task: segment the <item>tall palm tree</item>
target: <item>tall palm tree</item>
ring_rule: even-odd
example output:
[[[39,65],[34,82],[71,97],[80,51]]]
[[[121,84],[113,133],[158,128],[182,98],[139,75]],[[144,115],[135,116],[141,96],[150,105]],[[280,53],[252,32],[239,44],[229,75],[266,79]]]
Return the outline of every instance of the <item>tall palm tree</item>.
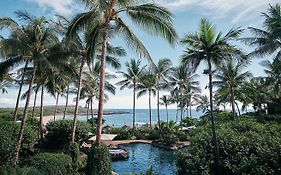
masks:
[[[25,77],[24,75],[28,66],[28,62],[30,61],[30,56],[29,52],[27,52],[25,44],[21,39],[25,34],[24,29],[21,25],[11,18],[7,17],[2,17],[4,18],[0,18],[0,29],[9,29],[10,33],[10,34],[9,38],[5,38],[1,37],[1,51],[1,56],[3,56],[6,60],[7,61],[1,63],[0,66],[0,80],[2,76],[6,74],[10,67],[12,67],[18,63],[25,62],[25,66],[24,67],[23,72],[20,72],[21,74],[22,75],[17,77],[21,79],[16,81],[20,85],[17,97],[15,109],[13,117],[15,122],[16,121],[21,93],[24,82]],[[20,19],[24,18],[23,12],[16,12],[17,17]],[[24,21],[28,23],[28,20]],[[22,35],[21,37],[19,36]]]
[[[183,66],[178,66],[180,67],[175,68],[172,73],[170,77],[169,75],[169,83],[173,89],[172,91],[172,95],[174,93],[178,93],[179,95],[180,101],[179,106],[180,104],[181,118],[181,125],[182,127],[183,114],[183,110],[185,106],[190,102],[188,102],[190,99],[190,93],[193,92],[200,92],[199,83],[197,80],[195,80],[198,76],[197,74],[193,74],[187,67]]]
[[[218,165],[219,157],[219,150],[216,133],[215,126],[215,120],[213,110],[213,85],[212,81],[213,75],[213,67],[218,65],[224,60],[235,54],[241,53],[232,45],[228,42],[238,39],[242,31],[241,29],[231,29],[225,36],[221,33],[216,33],[215,27],[206,19],[201,19],[199,28],[199,32],[188,34],[181,40],[182,44],[186,45],[187,47],[183,54],[182,59],[183,63],[189,65],[195,70],[197,69],[201,62],[205,62],[208,66],[205,72],[209,77],[209,87],[210,109],[211,115],[212,131],[214,151],[214,155],[215,173],[219,175],[219,169]]]
[[[85,20],[85,18],[80,18],[86,14],[78,14],[72,21],[70,21],[63,17],[60,17],[61,21],[58,22],[59,26],[61,26],[62,31],[66,30],[66,43],[68,43],[68,46],[72,48],[74,53],[76,54],[79,59],[80,64],[78,73],[78,77],[77,94],[75,102],[76,102],[75,107],[73,120],[71,141],[74,143],[75,141],[75,135],[79,103],[81,93],[82,81],[82,76],[86,63],[89,69],[96,60],[102,63],[103,55],[102,49],[103,45],[102,41],[102,37],[99,33],[100,29],[98,25],[97,27],[98,22],[88,21],[89,19],[83,22],[83,27],[79,26],[82,19]],[[110,45],[106,42],[105,44],[108,55],[105,56],[106,58],[104,63],[110,63],[114,67],[120,67],[120,64],[114,64],[117,63],[115,56],[125,56],[126,54],[123,48],[119,47],[114,47]],[[93,11],[88,13],[93,14]],[[100,100],[103,101],[104,97]],[[67,30],[65,29],[67,25]]]
[[[170,106],[171,102],[170,97],[166,95],[164,95],[160,98],[161,102],[160,100],[160,105],[164,105],[166,110],[166,112],[167,124],[169,122],[168,107],[169,104]]]
[[[160,59],[153,67],[153,72],[156,77],[156,81],[157,99],[157,111],[158,125],[159,129],[161,127],[160,110],[160,89],[167,85],[167,79],[169,74],[171,73],[172,69],[172,63],[170,59],[164,58],[165,59]]]
[[[248,55],[255,56],[265,56],[273,54],[276,54],[275,59],[280,61],[281,57],[281,34],[280,36],[281,30],[281,9],[280,4],[277,3],[275,6],[269,5],[269,7],[266,13],[262,13],[262,15],[265,19],[263,23],[264,29],[260,29],[252,27],[249,27],[250,32],[253,34],[253,37],[249,37],[241,39],[248,45],[256,47],[254,51],[253,51]]]
[[[89,10],[86,12],[76,15],[69,26],[68,35],[71,36],[76,33],[87,25],[94,23],[94,27],[91,28],[91,41],[95,42],[99,35],[101,36],[102,53],[100,79],[100,90],[98,115],[97,136],[96,144],[99,146],[101,142],[102,119],[104,104],[103,106],[104,92],[105,66],[107,51],[107,44],[113,31],[121,35],[125,40],[127,45],[146,58],[151,61],[150,55],[145,47],[121,17],[124,12],[135,23],[140,27],[152,34],[158,36],[160,36],[168,40],[171,44],[175,43],[177,35],[173,27],[173,21],[172,14],[165,8],[152,3],[148,3],[140,4],[140,1],[111,0],[106,1],[102,0],[93,1],[91,0],[83,0]]]
[[[101,66],[99,62],[95,63],[96,64],[92,66],[91,71],[92,72],[84,72],[83,75],[84,76],[81,91],[80,99],[86,99],[87,104],[88,104],[91,109],[90,111],[91,113],[92,119],[93,121],[93,101],[99,97],[99,73]],[[105,79],[106,77],[105,86],[105,90],[110,93],[114,95],[115,95],[115,88],[108,80],[116,78],[116,76],[107,72],[106,73]],[[105,93],[105,97],[104,101],[108,100],[109,98]]]
[[[236,115],[235,105],[235,101],[239,99],[239,96],[243,96],[243,92],[240,87],[247,82],[250,77],[251,77],[251,73],[248,71],[243,72],[244,67],[245,69],[245,64],[241,63],[242,62],[235,63],[235,61],[233,60],[229,60],[231,61],[228,61],[224,64],[220,66],[219,67],[218,71],[216,72],[214,76],[216,80],[214,81],[214,85],[218,87],[218,91],[219,99],[224,100],[222,101],[227,101],[230,103],[232,110],[232,118],[235,119]]]
[[[121,90],[122,90],[127,87],[128,88],[133,88],[133,131],[135,134],[135,119],[136,121],[135,114],[135,106],[136,94],[136,90],[137,86],[140,81],[141,77],[143,76],[144,70],[146,66],[141,66],[141,60],[139,59],[140,60],[131,59],[130,62],[126,62],[125,65],[127,69],[126,72],[119,72],[122,76],[125,79],[118,82],[116,84],[121,86],[120,89]]]
[[[156,79],[152,72],[150,71],[144,71],[143,75],[140,80],[140,81],[137,86],[138,93],[137,94],[137,98],[138,98],[148,93],[149,97],[149,125],[151,129],[152,127],[152,119],[151,102],[151,98],[152,94],[154,97],[156,94]]]

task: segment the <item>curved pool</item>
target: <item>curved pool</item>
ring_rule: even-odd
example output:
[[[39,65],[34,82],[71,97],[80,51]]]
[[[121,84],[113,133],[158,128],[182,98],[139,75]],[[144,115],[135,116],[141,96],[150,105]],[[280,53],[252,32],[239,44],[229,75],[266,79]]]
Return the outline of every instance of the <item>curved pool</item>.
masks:
[[[176,162],[174,153],[172,151],[168,151],[149,145],[151,144],[136,143],[132,143],[134,144],[124,145],[122,146],[127,149],[129,152],[129,159],[125,161],[117,161],[113,162],[113,167],[115,172],[121,175],[129,175],[131,171],[135,174],[144,173],[151,166],[152,166],[155,174],[164,175],[175,175],[176,173]]]

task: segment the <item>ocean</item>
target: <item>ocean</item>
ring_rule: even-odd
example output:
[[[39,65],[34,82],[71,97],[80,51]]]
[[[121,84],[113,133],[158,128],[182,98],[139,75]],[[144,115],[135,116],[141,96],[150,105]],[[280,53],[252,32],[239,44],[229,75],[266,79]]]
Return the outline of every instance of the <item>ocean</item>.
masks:
[[[120,114],[104,115],[104,117],[105,121],[104,126],[108,125],[116,127],[121,127],[125,125],[127,125],[132,126],[133,118],[132,113],[133,109],[107,109],[104,111],[117,112],[115,113],[124,112],[129,112],[125,114]],[[149,110],[147,109],[136,109],[136,124],[142,125],[144,124],[148,124],[149,122]],[[168,109],[168,114],[169,120],[171,120],[179,122],[180,120],[180,111],[178,111],[178,119],[176,118],[177,114],[177,110],[175,109]],[[166,121],[167,121],[166,109],[160,109],[160,116],[161,120]],[[193,118],[198,118],[204,114],[200,111],[197,112],[194,108],[191,112]],[[157,109],[152,109],[152,119],[153,123],[157,123]],[[80,115],[78,119],[82,121],[85,121],[87,117],[86,115]],[[184,112],[183,116],[186,117],[188,113]]]

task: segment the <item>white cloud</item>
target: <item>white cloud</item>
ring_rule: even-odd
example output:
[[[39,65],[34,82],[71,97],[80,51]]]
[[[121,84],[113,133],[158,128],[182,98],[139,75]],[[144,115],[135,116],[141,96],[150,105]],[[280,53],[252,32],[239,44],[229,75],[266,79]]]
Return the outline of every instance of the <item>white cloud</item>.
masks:
[[[250,18],[249,16],[251,13],[251,17],[255,17],[255,15],[252,15],[253,13],[259,15],[261,11],[264,11],[268,4],[274,4],[278,2],[280,0],[154,0],[154,2],[161,4],[173,10],[182,10],[188,8],[203,8],[204,12],[210,13],[211,14],[216,16],[214,17],[220,17],[231,16],[231,19],[233,23],[235,23],[241,20],[247,20]]]
[[[56,13],[63,15],[67,15],[71,14],[74,9],[77,8],[74,2],[74,0],[25,0],[25,1],[38,4],[41,8],[50,8]]]

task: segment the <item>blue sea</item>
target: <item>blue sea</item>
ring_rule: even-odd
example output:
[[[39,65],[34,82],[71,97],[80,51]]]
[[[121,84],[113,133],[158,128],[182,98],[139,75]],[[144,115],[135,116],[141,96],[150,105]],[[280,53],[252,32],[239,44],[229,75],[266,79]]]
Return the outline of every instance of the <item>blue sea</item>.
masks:
[[[107,109],[104,111],[117,112],[129,112],[125,114],[122,114],[105,115],[102,117],[106,120],[104,126],[108,125],[116,127],[121,127],[125,125],[127,125],[132,126],[133,116],[132,111],[134,110],[130,109]],[[136,124],[140,124],[140,125],[149,123],[149,110],[147,109],[136,109]],[[169,108],[168,113],[169,120],[172,120],[178,122],[180,121],[180,111],[178,111],[178,120],[177,117],[177,110],[175,109],[170,109]],[[160,116],[161,120],[166,121],[167,119],[166,110],[164,109],[160,109]],[[203,114],[201,111],[197,112],[196,110],[192,109],[192,117],[194,118],[198,118],[202,116]],[[152,109],[152,119],[153,123],[157,123],[157,109]],[[85,115],[81,115],[80,117],[79,115],[79,120],[86,120],[87,116]],[[188,116],[186,110],[183,115],[184,117]]]

